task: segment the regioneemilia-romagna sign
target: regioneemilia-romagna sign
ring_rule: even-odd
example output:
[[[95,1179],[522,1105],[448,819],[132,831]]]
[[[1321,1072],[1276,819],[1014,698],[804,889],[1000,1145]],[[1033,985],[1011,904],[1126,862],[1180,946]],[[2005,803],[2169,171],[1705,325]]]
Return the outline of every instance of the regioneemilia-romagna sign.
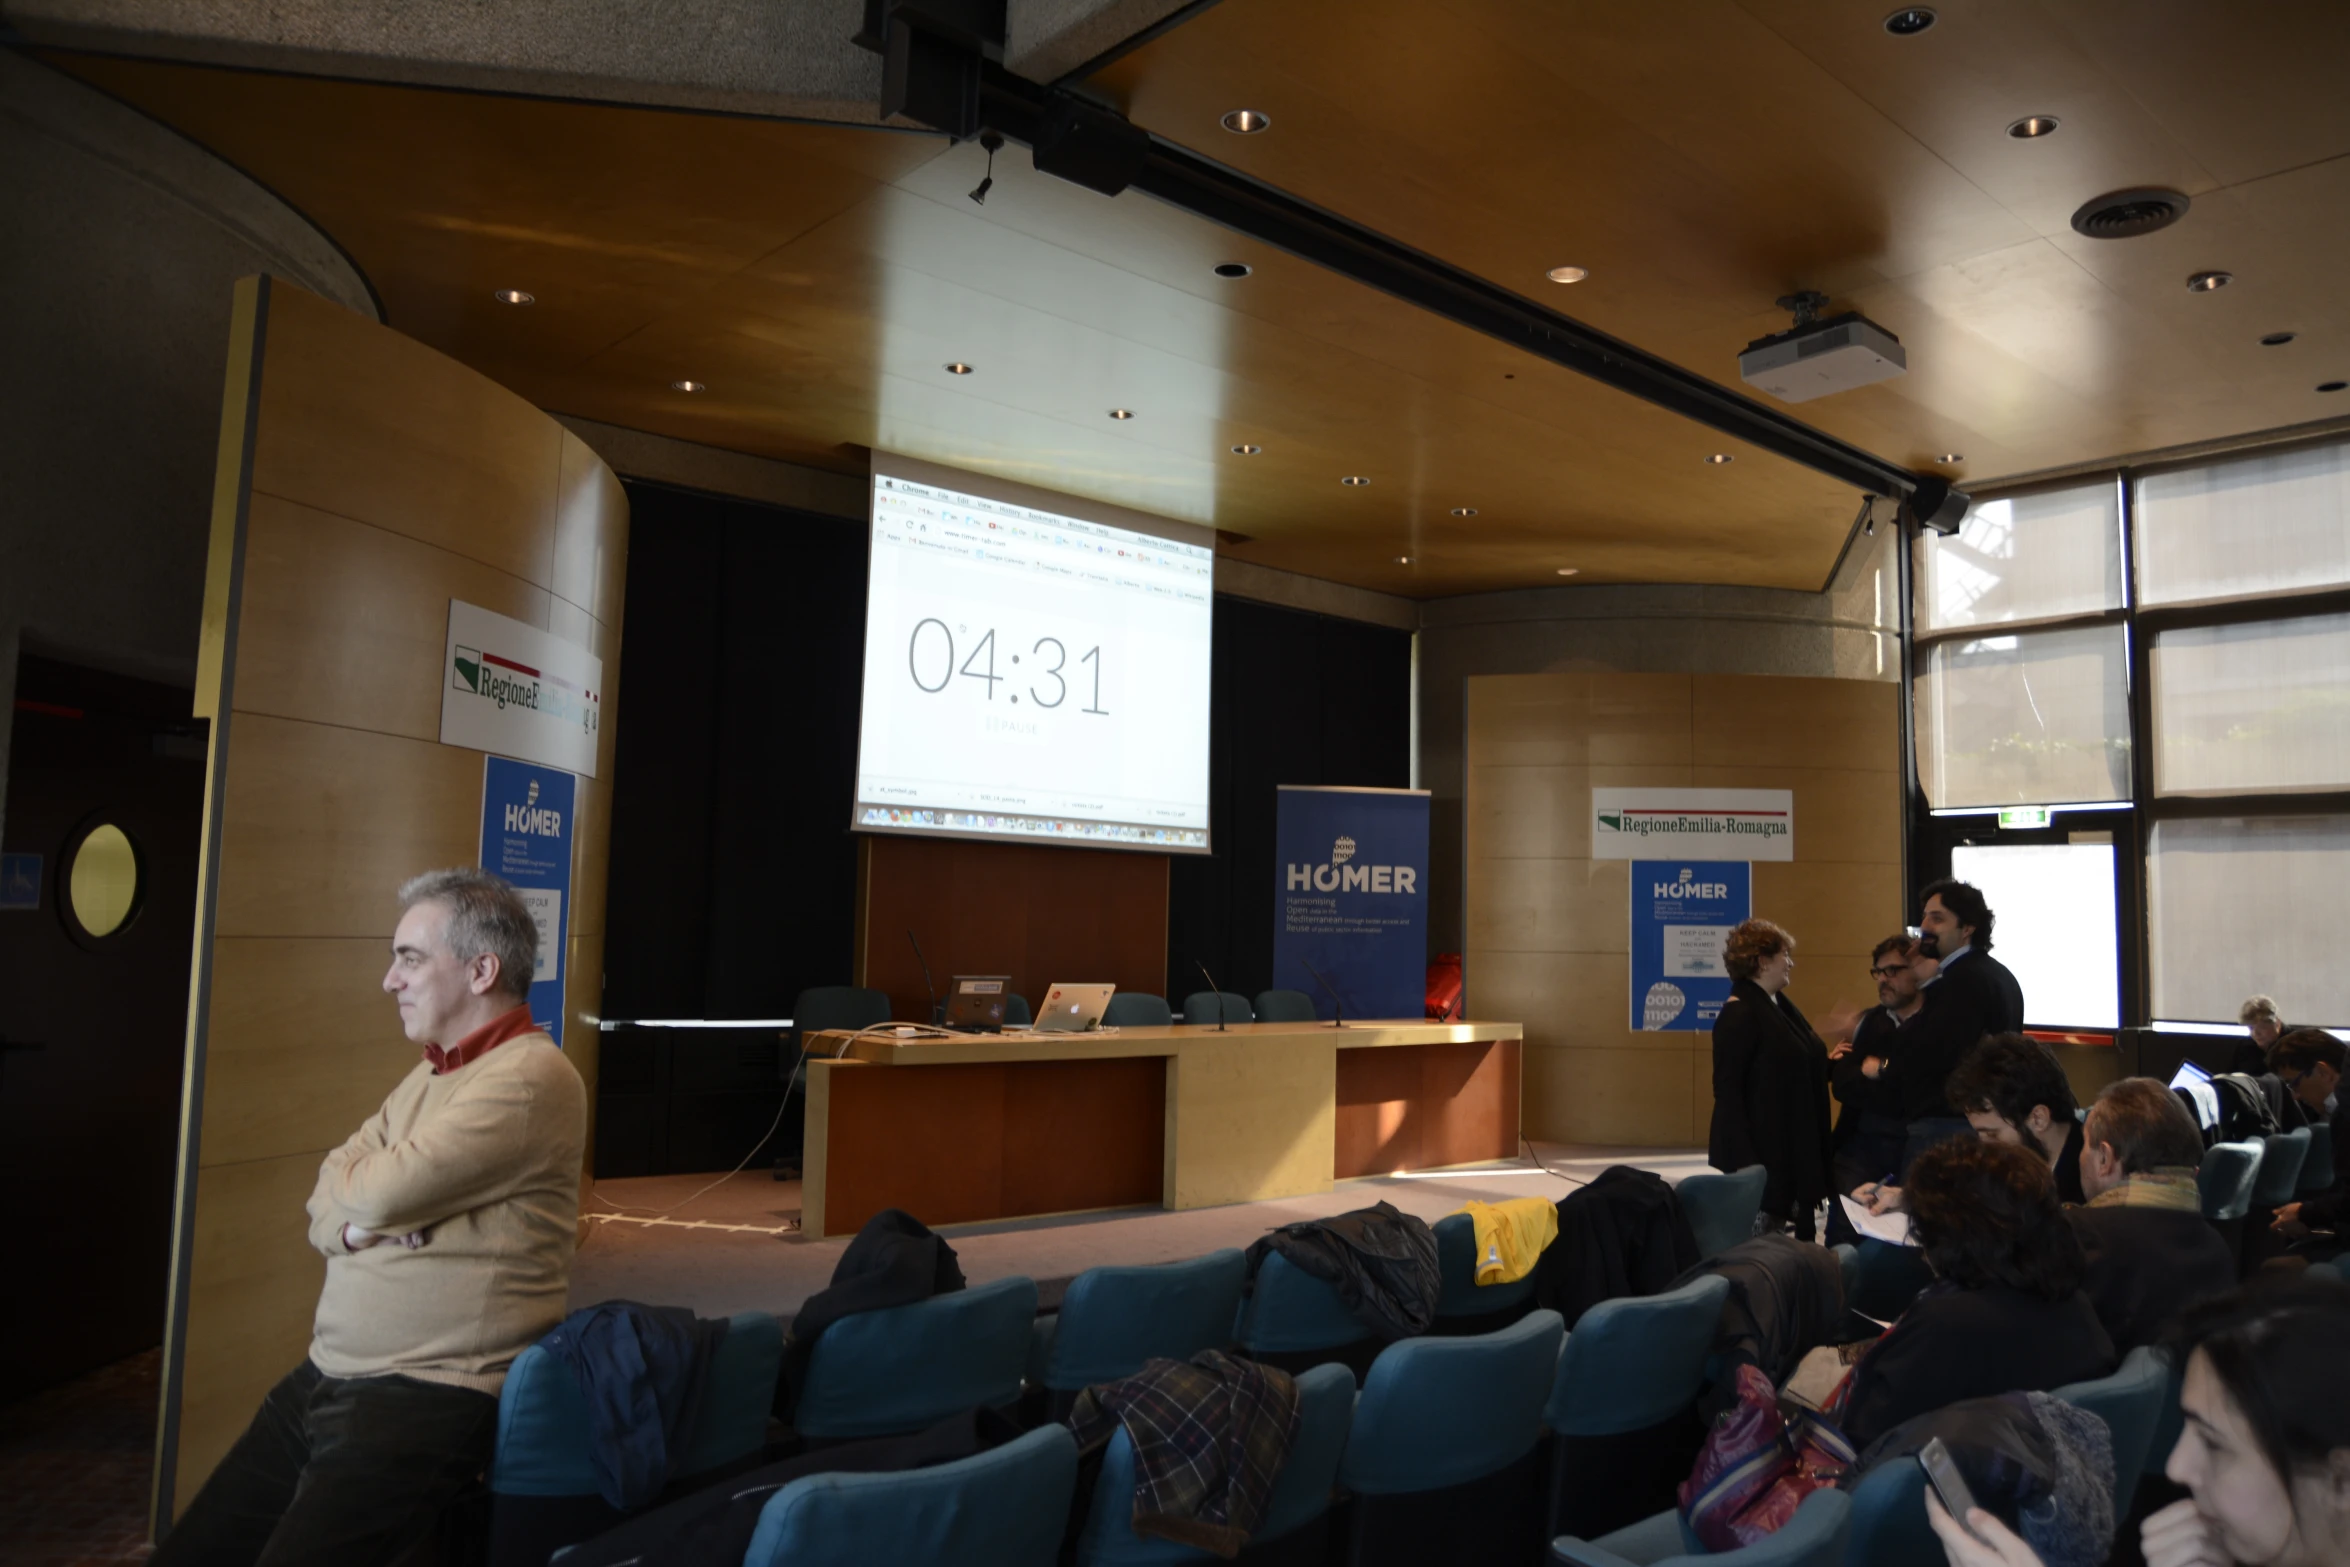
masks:
[[[600,659],[587,649],[534,626],[458,600],[450,600],[442,690],[440,742],[527,760],[591,778],[596,776],[603,678]]]
[[[1674,789],[1593,789],[1592,858],[1597,859],[1657,859],[1790,861],[1794,859],[1793,792],[1778,790]]]

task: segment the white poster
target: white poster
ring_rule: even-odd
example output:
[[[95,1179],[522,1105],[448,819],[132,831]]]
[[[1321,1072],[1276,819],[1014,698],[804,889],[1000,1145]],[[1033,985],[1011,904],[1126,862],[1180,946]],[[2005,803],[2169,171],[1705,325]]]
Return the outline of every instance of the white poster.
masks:
[[[601,716],[602,662],[589,651],[535,627],[460,601],[450,600],[440,736],[441,743],[482,750],[594,778]]]
[[[1596,859],[1668,859],[1755,861],[1792,861],[1794,857],[1792,791],[1652,788],[1594,788],[1592,857]]]

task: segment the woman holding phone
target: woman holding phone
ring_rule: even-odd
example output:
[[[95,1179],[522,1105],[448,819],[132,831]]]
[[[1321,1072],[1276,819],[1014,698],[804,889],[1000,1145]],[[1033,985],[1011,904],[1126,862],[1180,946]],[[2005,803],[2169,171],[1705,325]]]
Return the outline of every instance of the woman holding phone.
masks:
[[[2350,1560],[2350,1285],[2326,1278],[2259,1276],[2242,1289],[2191,1311],[2173,1352],[2187,1356],[2182,1398],[2184,1428],[2164,1472],[2190,1495],[2146,1518],[2140,1538],[2147,1567],[2336,1567]],[[1930,1495],[1926,1510],[1953,1567],[2038,1567],[2038,1556],[2015,1533],[1982,1508],[1970,1510],[1965,1529]]]

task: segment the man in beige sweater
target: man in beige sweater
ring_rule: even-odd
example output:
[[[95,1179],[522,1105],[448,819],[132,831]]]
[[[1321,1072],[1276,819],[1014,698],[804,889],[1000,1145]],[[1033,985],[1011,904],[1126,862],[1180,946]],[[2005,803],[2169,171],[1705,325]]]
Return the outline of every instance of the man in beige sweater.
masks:
[[[539,940],[530,911],[509,884],[483,871],[433,871],[406,884],[385,990],[396,998],[404,1031],[424,1055],[371,1119],[325,1160],[309,1204],[311,1242],[327,1260],[308,1358],[268,1393],[258,1414],[157,1549],[155,1567],[255,1563],[363,1567],[392,1561],[426,1534],[443,1506],[483,1472],[492,1453],[498,1392],[511,1361],[563,1319],[576,1229],[586,1110],[583,1080],[526,1008]]]

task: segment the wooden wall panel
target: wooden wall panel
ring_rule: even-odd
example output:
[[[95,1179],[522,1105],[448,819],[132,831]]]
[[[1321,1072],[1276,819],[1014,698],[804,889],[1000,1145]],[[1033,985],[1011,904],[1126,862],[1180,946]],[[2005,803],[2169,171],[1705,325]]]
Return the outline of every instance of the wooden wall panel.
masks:
[[[1058,981],[1113,982],[1121,989],[1164,994],[1167,988],[1167,859],[1163,855],[1034,845],[876,835],[864,838],[856,982],[888,992],[895,1017],[919,1021],[929,1015],[923,973],[905,933],[913,929],[943,995],[951,974],[1010,974],[1015,989],[1033,1003],[1046,986]]]
[[[1629,862],[1590,859],[1590,789],[1628,786],[1791,789],[1796,797],[1796,860],[1754,866],[1754,910],[1797,936],[1799,962],[1790,995],[1815,1016],[1840,999],[1871,1000],[1866,952],[1903,922],[1897,687],[1889,683],[1794,677],[1596,673],[1472,677],[1466,684],[1465,912],[1468,1001],[1476,1015],[1517,1018],[1525,1025],[1524,1124],[1528,1137],[1614,1146],[1703,1146],[1711,1112],[1709,1035],[1644,1032],[1629,1027]]]
[[[159,1525],[182,1511],[272,1383],[304,1355],[324,1264],[307,1246],[305,1205],[321,1157],[357,1128],[416,1059],[381,988],[400,881],[422,870],[476,860],[484,755],[437,743],[448,600],[464,599],[594,648],[615,685],[627,514],[619,485],[571,435],[526,402],[427,348],[279,282],[252,278],[239,285],[208,571],[198,713],[212,719],[203,877],[191,994],[188,1081],[198,1120],[185,1126],[155,1497]],[[606,702],[598,780],[582,780],[565,998],[566,1048],[594,1093],[614,711]]]

